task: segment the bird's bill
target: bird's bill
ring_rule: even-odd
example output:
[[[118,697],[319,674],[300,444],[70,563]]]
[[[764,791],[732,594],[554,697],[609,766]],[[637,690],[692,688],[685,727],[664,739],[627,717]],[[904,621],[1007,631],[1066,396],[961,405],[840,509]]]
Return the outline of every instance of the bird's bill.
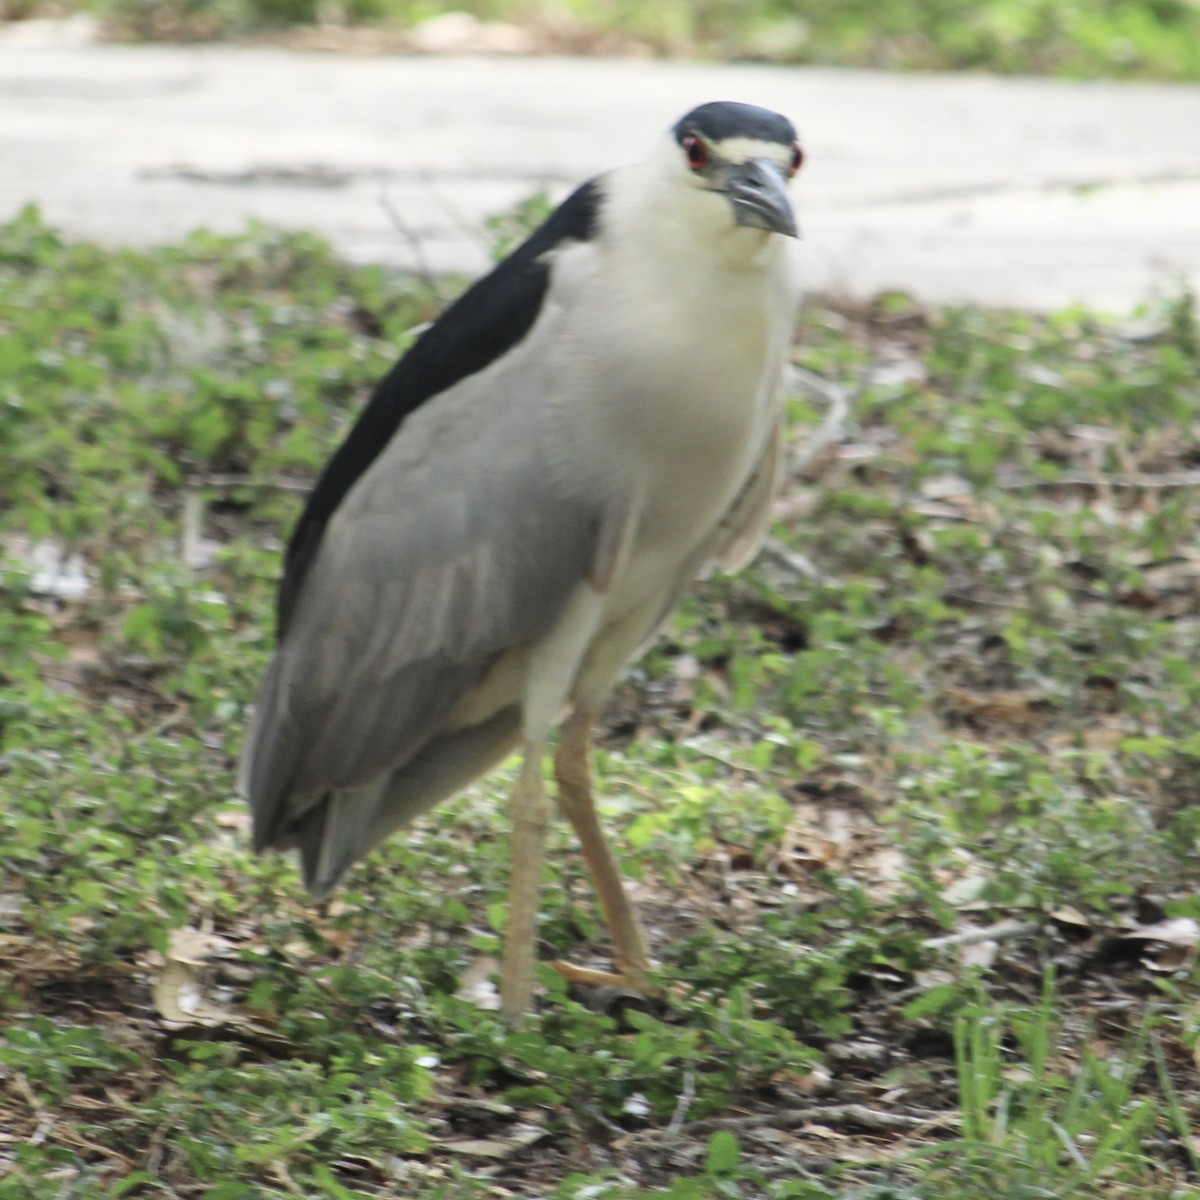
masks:
[[[782,168],[770,158],[755,158],[729,167],[719,189],[729,200],[733,208],[735,225],[756,228],[793,237],[798,236],[796,222],[787,191],[787,180]]]

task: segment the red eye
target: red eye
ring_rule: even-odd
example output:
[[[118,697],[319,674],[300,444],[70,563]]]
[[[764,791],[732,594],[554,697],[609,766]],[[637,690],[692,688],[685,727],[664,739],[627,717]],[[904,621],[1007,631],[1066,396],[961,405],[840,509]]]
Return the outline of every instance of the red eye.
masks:
[[[682,144],[688,159],[689,164],[692,170],[697,171],[704,169],[710,163],[710,153],[707,144],[699,137],[695,135],[687,135],[682,140]]]
[[[791,174],[794,175],[798,172],[804,161],[805,156],[803,150],[798,143],[794,143],[790,167]]]

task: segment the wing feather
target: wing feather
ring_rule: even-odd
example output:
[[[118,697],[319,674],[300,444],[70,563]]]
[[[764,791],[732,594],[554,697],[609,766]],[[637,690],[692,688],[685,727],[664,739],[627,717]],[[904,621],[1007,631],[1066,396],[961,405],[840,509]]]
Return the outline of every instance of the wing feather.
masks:
[[[363,412],[318,479],[289,543],[278,601],[279,634],[284,634],[327,525],[353,487],[412,414],[504,356],[522,341],[541,317],[552,281],[551,259],[555,250],[589,241],[596,233],[602,193],[597,179],[578,187],[531,236],[491,272],[466,290],[414,344],[378,386]]]
[[[262,691],[244,762],[243,785],[254,809],[256,846],[286,843],[301,817],[330,792],[368,786],[382,775],[395,773],[439,733],[450,709],[506,650],[537,638],[551,627],[592,565],[606,514],[577,497],[550,450],[545,347],[534,336],[527,350],[467,379],[413,413],[347,495],[324,529]]]
[[[782,406],[765,448],[753,472],[719,526],[713,558],[723,572],[736,572],[748,564],[758,552],[769,528],[773,501],[782,482],[785,434]]]

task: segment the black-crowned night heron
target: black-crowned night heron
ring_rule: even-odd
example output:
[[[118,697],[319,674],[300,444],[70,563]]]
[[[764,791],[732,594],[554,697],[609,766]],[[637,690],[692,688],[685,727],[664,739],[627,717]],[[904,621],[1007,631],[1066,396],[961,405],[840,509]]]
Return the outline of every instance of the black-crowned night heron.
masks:
[[[261,689],[242,767],[242,787],[253,808],[255,847],[299,847],[305,884],[316,897],[327,897],[345,870],[397,829],[460,789],[519,747],[525,755],[512,794],[511,877],[501,990],[503,1012],[514,1017],[531,1004],[537,908],[549,804],[541,770],[553,729],[563,724],[555,759],[559,806],[577,833],[611,932],[616,974],[571,970],[574,978],[644,989],[649,962],[643,933],[597,819],[587,764],[591,726],[622,668],[653,635],[688,586],[711,562],[735,570],[751,557],[765,528],[783,453],[779,383],[799,298],[787,244],[796,231],[786,185],[803,158],[790,121],[761,107],[708,103],[683,116],[647,161],[599,177],[576,190],[527,241],[447,309],[388,374],[317,482],[289,544],[278,606],[279,646]]]

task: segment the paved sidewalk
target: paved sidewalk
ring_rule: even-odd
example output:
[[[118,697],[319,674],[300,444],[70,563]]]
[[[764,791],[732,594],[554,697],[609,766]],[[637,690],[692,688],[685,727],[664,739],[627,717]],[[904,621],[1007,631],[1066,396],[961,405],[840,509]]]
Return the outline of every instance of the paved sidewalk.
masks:
[[[0,219],[32,200],[66,230],[118,244],[173,239],[198,226],[235,231],[250,217],[319,230],[355,259],[412,264],[415,246],[434,269],[476,270],[486,262],[478,223],[545,184],[557,196],[595,171],[642,155],[653,136],[689,107],[712,98],[745,99],[792,115],[809,153],[797,197],[811,286],[861,296],[893,286],[927,299],[1048,308],[1075,302],[1121,311],[1186,279],[1200,289],[1200,87],[1064,83],[969,76],[903,76],[866,72],[600,60],[358,57],[230,48],[77,46],[21,47],[0,41]]]

